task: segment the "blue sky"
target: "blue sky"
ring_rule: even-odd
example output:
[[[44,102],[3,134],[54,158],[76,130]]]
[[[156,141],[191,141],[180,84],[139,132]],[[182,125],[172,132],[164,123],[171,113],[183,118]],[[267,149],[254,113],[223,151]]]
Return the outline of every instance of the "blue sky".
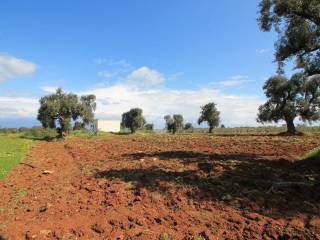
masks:
[[[80,94],[93,93],[97,95],[98,101],[97,118],[119,119],[122,112],[136,106],[144,109],[147,120],[161,127],[163,114],[181,113],[185,115],[186,121],[195,122],[199,114],[199,107],[209,101],[217,101],[224,124],[230,126],[256,125],[255,120],[258,105],[264,101],[262,86],[265,78],[275,73],[276,66],[273,62],[273,45],[277,35],[273,33],[264,33],[260,31],[256,21],[258,0],[239,1],[235,0],[216,1],[210,0],[197,1],[173,0],[141,0],[131,1],[127,0],[57,1],[26,1],[2,0],[0,7],[0,126],[17,126],[37,124],[36,115],[39,97],[51,93],[56,86]]]

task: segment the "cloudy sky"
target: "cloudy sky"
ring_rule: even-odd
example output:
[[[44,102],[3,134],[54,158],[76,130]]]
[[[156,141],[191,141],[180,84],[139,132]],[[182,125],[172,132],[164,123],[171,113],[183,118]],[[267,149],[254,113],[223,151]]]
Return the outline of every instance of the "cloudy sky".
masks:
[[[2,0],[0,4],[0,127],[28,126],[39,124],[36,119],[39,98],[52,92],[59,86],[66,91],[80,94],[95,93],[98,105],[96,113],[97,118],[120,119],[122,113],[133,107],[142,108],[148,122],[155,123],[157,127],[163,127],[163,115],[168,114],[179,113],[184,115],[186,121],[195,123],[198,117],[201,105],[212,101],[216,102],[221,113],[222,122],[227,126],[256,126],[257,107],[265,100],[262,89],[263,83],[267,77],[275,73],[276,67],[273,61],[273,45],[276,38],[276,34],[260,32],[256,21],[258,0],[241,1],[237,0],[216,1],[212,0],[195,1],[175,0],[141,0],[133,1],[129,0],[55,1]]]

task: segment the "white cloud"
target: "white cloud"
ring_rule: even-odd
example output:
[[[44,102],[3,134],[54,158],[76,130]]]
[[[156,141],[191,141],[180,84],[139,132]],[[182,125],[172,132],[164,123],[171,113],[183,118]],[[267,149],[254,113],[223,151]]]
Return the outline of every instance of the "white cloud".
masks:
[[[80,95],[87,94],[95,94],[97,98],[97,103],[96,118],[120,119],[123,112],[127,111],[131,108],[136,107],[142,108],[148,122],[154,123],[158,127],[164,127],[163,115],[178,113],[183,114],[185,121],[196,123],[200,110],[200,106],[212,101],[216,103],[221,115],[222,123],[228,126],[256,126],[256,117],[258,106],[263,103],[261,99],[255,96],[248,96],[228,95],[219,90],[211,88],[204,88],[192,90],[179,90],[167,89],[161,84],[165,80],[163,74],[153,69],[147,67],[143,67],[134,71],[122,82],[118,82],[112,85],[103,86],[96,86],[91,89],[76,93]],[[0,97],[0,106],[0,110],[2,117],[23,117],[36,118],[39,105],[37,99],[32,98]],[[45,86],[41,89],[48,93],[54,92],[57,87]],[[244,76],[233,76],[234,80],[245,78]],[[139,86],[142,83],[149,87],[137,87],[136,82]]]
[[[248,81],[248,76],[242,75],[235,75],[237,76],[232,76],[226,80],[220,81],[219,84],[223,87],[235,87],[239,86]]]
[[[60,87],[48,86],[44,86],[40,88],[45,92],[50,93],[55,93],[56,92],[56,88],[57,89]]]
[[[101,59],[96,59],[95,62],[97,65],[117,66],[124,68],[130,68],[132,67],[130,63],[129,63],[124,59],[118,60],[114,59],[100,58]]]
[[[155,123],[158,127],[163,127],[163,115],[168,114],[179,113],[184,115],[186,121],[196,122],[200,111],[200,106],[212,101],[216,102],[221,113],[222,122],[228,126],[238,126],[257,125],[256,120],[255,122],[258,106],[263,103],[259,98],[252,96],[242,97],[244,96],[227,95],[218,90],[206,88],[195,90],[182,90],[160,89],[152,89],[146,90],[135,88],[129,85],[123,84],[117,84],[107,87],[97,88],[80,93],[87,94],[91,93],[96,95],[97,99],[97,106],[96,117],[101,118],[116,119],[120,119],[122,113],[134,107],[138,107],[142,108],[148,121]]]
[[[270,52],[270,49],[266,48],[262,49],[257,49],[256,52],[258,54],[264,54]]]
[[[37,67],[37,65],[33,63],[26,60],[20,59],[17,58],[7,54],[4,54],[0,53],[0,82],[3,82],[14,78],[31,74],[35,72]]]
[[[144,66],[140,68],[133,71],[127,78],[128,82],[137,86],[143,87],[155,85],[158,85],[164,82],[166,80],[165,79],[164,75],[156,70],[148,68],[149,67]]]
[[[36,99],[31,98],[13,97],[0,97],[0,106],[1,118],[11,118],[28,117],[32,117],[36,118],[39,105],[38,100]]]

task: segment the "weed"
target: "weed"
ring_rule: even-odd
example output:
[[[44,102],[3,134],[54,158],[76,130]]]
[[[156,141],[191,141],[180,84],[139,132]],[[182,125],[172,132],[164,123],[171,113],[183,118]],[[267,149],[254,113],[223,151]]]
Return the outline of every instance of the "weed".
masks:
[[[160,235],[159,240],[172,240],[171,236],[168,234],[166,233],[164,233]]]

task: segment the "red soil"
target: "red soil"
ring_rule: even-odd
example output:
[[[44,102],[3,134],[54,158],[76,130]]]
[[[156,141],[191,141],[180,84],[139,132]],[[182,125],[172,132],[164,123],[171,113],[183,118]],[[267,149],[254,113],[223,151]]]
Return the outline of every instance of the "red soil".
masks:
[[[60,142],[38,142],[24,162],[35,166],[21,165],[17,166],[6,179],[0,182],[0,234],[6,239],[246,239],[320,239],[320,166],[314,162],[295,162],[299,156],[320,144],[320,138],[307,136],[301,137],[259,136],[229,137],[151,135],[153,136],[117,136],[101,138],[83,139],[76,138]],[[43,174],[46,169],[49,173]]]

